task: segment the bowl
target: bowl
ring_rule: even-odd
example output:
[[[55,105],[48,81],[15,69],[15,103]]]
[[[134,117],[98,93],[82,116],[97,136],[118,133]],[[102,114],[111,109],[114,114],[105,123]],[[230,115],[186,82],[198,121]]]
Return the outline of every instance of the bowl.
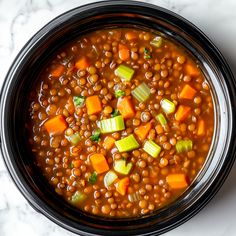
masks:
[[[0,139],[1,151],[7,168],[15,184],[33,208],[41,213],[57,224],[75,233],[82,235],[109,235],[112,231],[112,235],[157,235],[168,231],[187,221],[204,207],[220,188],[225,180],[235,160],[235,141],[236,129],[235,125],[236,91],[235,80],[226,61],[214,45],[197,27],[178,15],[160,7],[140,2],[130,1],[104,1],[76,8],[61,15],[50,22],[33,36],[19,53],[11,66],[5,79],[1,92],[0,111],[0,126],[1,134]],[[113,27],[134,27],[159,32],[166,37],[173,39],[187,49],[199,63],[212,88],[212,94],[214,102],[215,115],[214,119],[215,123],[213,139],[206,163],[191,186],[174,202],[163,208],[148,215],[132,218],[124,218],[116,219],[94,216],[74,208],[57,195],[42,176],[39,171],[33,163],[33,156],[30,150],[25,133],[25,122],[27,117],[28,97],[31,88],[37,81],[32,78],[37,78],[38,73],[50,56],[60,47],[67,42],[85,33],[98,29]]]

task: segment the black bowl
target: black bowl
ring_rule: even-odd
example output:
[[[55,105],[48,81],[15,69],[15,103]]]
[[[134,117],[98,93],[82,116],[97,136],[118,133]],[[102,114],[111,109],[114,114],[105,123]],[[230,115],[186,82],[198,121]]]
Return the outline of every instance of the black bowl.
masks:
[[[2,154],[8,170],[14,182],[24,196],[34,208],[59,225],[73,232],[83,235],[156,235],[167,231],[181,224],[189,219],[205,206],[221,187],[231,168],[235,159],[235,139],[236,129],[234,120],[236,104],[235,87],[235,80],[226,62],[218,50],[200,30],[183,18],[165,9],[145,3],[130,1],[106,1],[83,6],[72,10],[63,14],[52,21],[31,38],[18,55],[10,68],[5,80],[1,94],[0,108],[1,112],[0,123],[1,137],[0,141]],[[33,163],[34,158],[27,144],[26,130],[24,125],[27,118],[28,96],[32,87],[37,81],[38,73],[50,56],[62,45],[80,35],[103,27],[135,27],[160,32],[165,36],[173,39],[187,49],[201,63],[203,72],[211,85],[215,109],[215,130],[212,145],[206,163],[194,182],[184,194],[174,202],[166,207],[151,214],[136,218],[116,219],[96,217],[75,209],[57,195],[41,175]]]

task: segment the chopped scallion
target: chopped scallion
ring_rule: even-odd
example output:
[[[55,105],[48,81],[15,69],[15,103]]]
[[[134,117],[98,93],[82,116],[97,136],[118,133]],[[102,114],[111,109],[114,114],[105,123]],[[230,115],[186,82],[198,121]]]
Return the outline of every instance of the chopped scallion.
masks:
[[[149,49],[145,47],[144,50],[144,58],[147,59],[151,59],[152,57],[151,53]]]
[[[115,93],[115,97],[117,98],[125,96],[125,91],[121,90],[116,90]]]
[[[104,177],[104,184],[107,189],[117,178],[118,180],[118,177],[114,171],[109,171],[109,173],[108,171]]]
[[[124,130],[125,128],[124,120],[122,116],[120,114],[119,116],[115,116],[115,117],[103,120],[100,121],[99,124],[101,131],[101,133],[108,133]]]
[[[79,133],[77,132],[69,136],[66,136],[66,137],[68,140],[70,142],[75,146],[78,144],[81,139],[81,137]]]
[[[167,123],[167,121],[165,117],[162,113],[159,113],[156,117],[156,118],[160,123],[163,127],[165,127]]]
[[[170,114],[174,112],[175,110],[175,104],[169,100],[167,99],[162,99],[161,102],[161,106],[163,110],[166,114]]]
[[[122,160],[122,159],[120,160],[115,160],[114,165],[114,170],[121,174],[126,175],[128,175],[131,170],[131,169],[133,165],[132,163],[128,163],[126,166],[126,160]]]
[[[77,191],[72,195],[71,202],[73,205],[81,204],[87,197],[85,194],[80,191]]]
[[[162,46],[163,41],[162,37],[158,36],[156,36],[150,43],[151,45],[158,48]]]
[[[116,116],[120,115],[120,113],[118,109],[114,109],[114,110],[111,115],[112,117],[116,117]]]
[[[85,101],[85,97],[83,96],[75,96],[74,95],[73,100],[75,107],[78,107],[76,108],[81,107],[83,106]]]
[[[129,136],[115,142],[116,147],[118,148],[119,152],[124,152],[133,150],[139,147],[139,144],[133,135],[132,134],[130,135]]]
[[[88,182],[93,185],[94,184],[97,182],[97,173],[95,172],[93,172],[89,178]]]
[[[133,90],[132,89],[131,93],[139,102],[144,102],[149,98],[150,94],[150,89],[147,84],[143,82],[143,83],[138,86]]]
[[[178,140],[175,146],[178,153],[184,152],[188,152],[188,151],[192,150],[193,144],[192,140]]]
[[[131,68],[124,65],[119,65],[117,69],[115,70],[115,74],[119,77],[124,81],[129,81],[131,80],[133,76],[135,71]]]
[[[145,151],[150,155],[155,158],[158,157],[158,156],[161,151],[161,147],[155,143],[155,142],[151,140],[147,140],[144,145],[143,150]]]
[[[100,139],[101,130],[100,129],[96,129],[93,133],[93,135],[89,138],[93,141],[98,142]]]

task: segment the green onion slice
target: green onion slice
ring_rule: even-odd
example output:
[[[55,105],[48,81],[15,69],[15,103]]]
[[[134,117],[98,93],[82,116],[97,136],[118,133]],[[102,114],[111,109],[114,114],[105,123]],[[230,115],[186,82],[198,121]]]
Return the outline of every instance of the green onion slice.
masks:
[[[151,59],[152,57],[151,53],[149,49],[145,47],[144,50],[144,58],[147,59]]]
[[[114,171],[109,171],[109,173],[108,171],[104,177],[104,184],[107,189],[117,178],[118,180],[118,177]]]
[[[178,140],[175,146],[176,149],[178,153],[184,152],[188,152],[188,151],[192,150],[193,144],[192,140]]]
[[[93,185],[94,184],[97,182],[97,173],[95,172],[93,172],[89,178],[88,182]]]
[[[133,165],[132,163],[128,163],[126,166],[126,160],[122,160],[123,159],[119,160],[116,160],[114,163],[114,170],[121,174],[126,175],[128,175],[130,172]]]
[[[91,140],[95,142],[98,142],[100,140],[101,130],[100,129],[96,129],[93,133],[94,134],[90,137],[90,141]]]
[[[111,115],[113,117],[119,116],[120,114],[119,110],[118,109],[114,109]]]
[[[119,65],[117,69],[115,70],[115,74],[119,77],[124,81],[129,81],[131,80],[133,76],[135,71],[131,68],[124,65]]]
[[[139,144],[133,135],[132,134],[130,135],[129,136],[115,142],[116,147],[118,148],[119,152],[122,152],[131,151],[138,148],[139,146]]]
[[[159,120],[159,122],[164,128],[167,124],[167,121],[165,117],[162,113],[160,113],[155,117],[158,122]]]
[[[163,110],[166,114],[170,114],[174,112],[175,110],[175,104],[169,100],[167,99],[162,99],[161,102],[161,106]]]
[[[121,90],[116,90],[115,93],[115,97],[117,98],[125,96],[125,91]]]
[[[133,90],[132,89],[131,93],[139,102],[144,102],[149,98],[150,94],[150,89],[147,84],[143,82],[143,83],[138,86]]]
[[[108,133],[124,130],[125,128],[124,120],[122,116],[120,114],[119,116],[115,116],[115,117],[103,120],[100,121],[99,124],[101,131],[101,133]]]
[[[145,151],[150,155],[155,158],[158,157],[158,156],[161,151],[161,147],[155,143],[155,142],[151,140],[147,140],[144,145],[143,150]]]
[[[163,38],[159,36],[156,36],[150,43],[151,45],[158,48],[162,46],[163,42]]]
[[[85,97],[83,96],[74,96],[73,99],[74,104],[76,108],[81,107],[83,106],[85,101]]]

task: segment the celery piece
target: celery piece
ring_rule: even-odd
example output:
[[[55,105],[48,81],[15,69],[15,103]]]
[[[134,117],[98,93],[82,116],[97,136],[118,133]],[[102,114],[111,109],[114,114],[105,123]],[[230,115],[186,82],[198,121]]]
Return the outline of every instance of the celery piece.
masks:
[[[74,146],[78,144],[81,139],[81,137],[79,133],[77,132],[69,136],[66,136],[66,137],[70,143],[74,145]]]
[[[193,144],[192,140],[178,140],[175,146],[176,149],[178,153],[184,152],[188,152],[188,151],[192,150]]]
[[[109,173],[108,171],[104,177],[104,184],[107,189],[118,177],[114,171],[109,171]]]
[[[126,175],[128,175],[131,170],[131,169],[133,165],[132,163],[128,163],[126,166],[126,160],[122,160],[122,159],[120,160],[115,160],[114,165],[114,170],[121,174]]]
[[[120,114],[119,116],[115,116],[115,117],[103,120],[100,121],[99,124],[101,131],[101,133],[108,133],[124,130],[125,128],[124,120],[122,116]]]
[[[166,114],[170,114],[174,112],[175,110],[175,104],[169,100],[167,99],[162,99],[161,102],[161,106],[163,110]]]
[[[119,152],[124,152],[133,150],[138,148],[139,146],[139,144],[133,135],[132,134],[130,135],[129,136],[115,142],[116,147],[118,148]]]
[[[164,127],[166,126],[167,122],[167,121],[165,117],[162,113],[160,113],[155,117],[156,119],[157,120],[158,120],[160,124]]]
[[[132,89],[131,93],[139,102],[145,102],[150,96],[150,89],[147,84],[143,82],[143,83],[138,86],[133,90]]]
[[[70,202],[74,205],[81,204],[87,197],[85,194],[80,191],[77,191],[72,195],[71,200]]]
[[[162,37],[158,36],[156,36],[150,43],[151,45],[158,48],[162,46],[163,42],[163,41]]]
[[[119,77],[124,81],[129,81],[131,80],[133,76],[135,71],[131,68],[124,65],[119,65],[117,69],[115,70],[115,74]]]
[[[155,158],[158,157],[158,156],[161,151],[161,147],[155,143],[155,142],[151,140],[147,140],[144,145],[143,150],[145,151],[150,155]]]

